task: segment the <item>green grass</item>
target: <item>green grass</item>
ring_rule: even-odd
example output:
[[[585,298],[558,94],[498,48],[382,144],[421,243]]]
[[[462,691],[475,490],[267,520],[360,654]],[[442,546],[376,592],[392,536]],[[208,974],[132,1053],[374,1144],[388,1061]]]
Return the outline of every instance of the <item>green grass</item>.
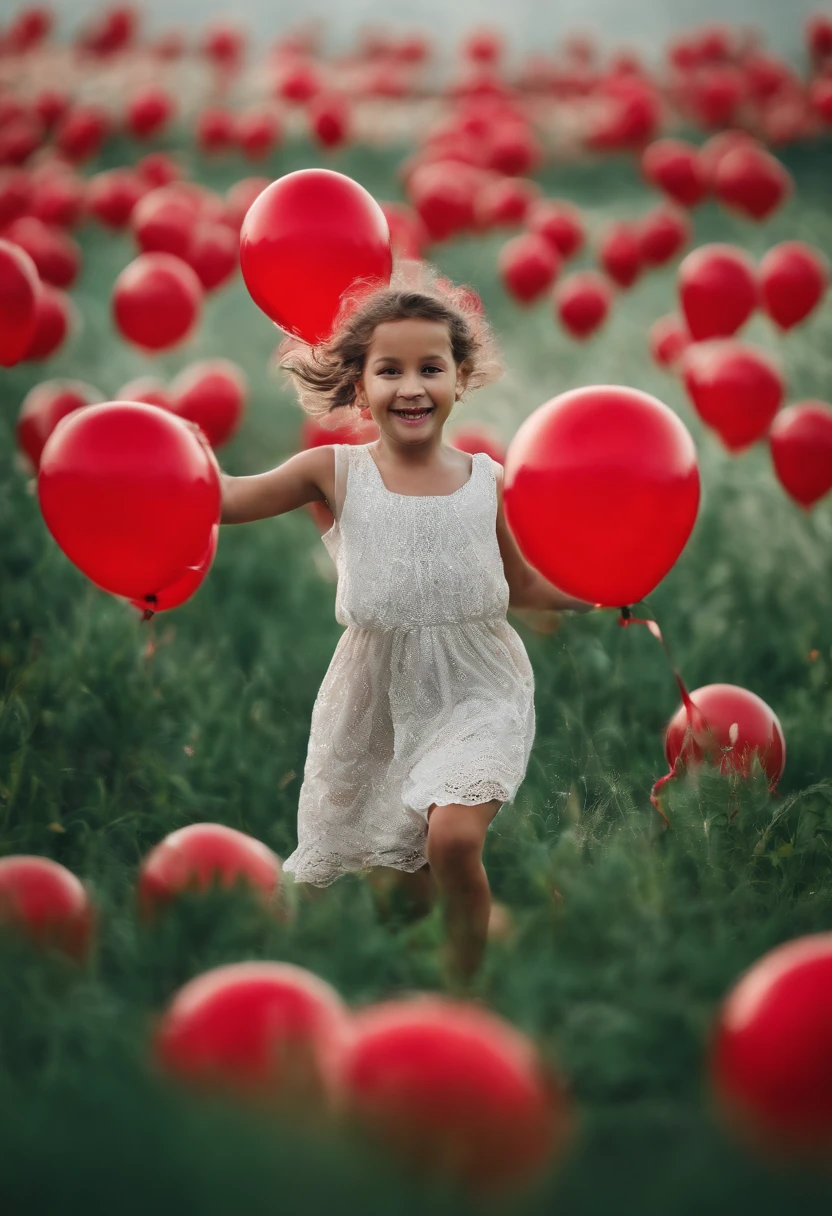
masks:
[[[463,1211],[460,1201],[401,1176],[391,1163],[336,1142],[307,1143],[222,1104],[203,1104],[160,1083],[145,1063],[152,1020],[185,979],[219,963],[262,956],[300,963],[332,982],[353,1006],[412,989],[441,989],[438,914],[411,924],[396,897],[386,902],[362,875],[347,875],[277,926],[241,891],[187,899],[156,931],[141,928],[134,909],[134,880],[141,857],[166,833],[191,821],[218,820],[254,834],[285,857],[295,845],[295,815],[313,701],[340,633],[317,531],[305,512],[222,531],[215,565],[198,594],[182,608],[141,625],[135,612],[92,586],[55,546],[14,457],[14,422],[24,394],[42,378],[71,374],[111,394],[138,373],[171,376],[192,359],[219,354],[239,361],[251,380],[249,412],[237,438],[218,455],[226,472],[262,472],[293,453],[302,416],[289,391],[267,368],[279,334],[251,302],[240,280],[206,305],[203,325],[188,346],[150,361],[120,342],[109,323],[110,284],[132,255],[130,241],[83,230],[85,265],[75,293],[85,329],[51,364],[4,371],[0,392],[0,852],[53,856],[89,882],[101,911],[99,943],[88,967],[80,971],[4,937],[0,943],[0,1123],[4,1155],[0,1195],[8,1211],[201,1211],[412,1211]],[[478,288],[502,341],[508,375],[458,408],[460,417],[488,421],[508,440],[536,406],[565,389],[590,382],[628,383],[654,393],[678,411],[696,438],[703,483],[702,509],[689,546],[650,602],[688,688],[718,681],[742,684],[763,697],[780,717],[789,751],[778,798],[758,779],[739,792],[740,814],[728,821],[728,783],[710,774],[672,790],[672,832],[656,837],[649,788],[665,770],[661,733],[678,700],[664,653],[644,628],[619,629],[611,613],[570,619],[555,636],[540,637],[513,618],[536,671],[537,734],[526,781],[489,834],[484,858],[494,892],[516,915],[517,939],[489,947],[481,984],[491,1006],[534,1036],[567,1077],[580,1113],[580,1133],[564,1166],[510,1208],[515,1213],[780,1212],[786,1203],[830,1204],[832,1189],[821,1180],[754,1161],[724,1138],[711,1110],[704,1072],[709,1030],[720,1000],[740,972],[775,943],[832,926],[832,500],[803,513],[776,484],[764,444],[734,459],[698,424],[678,384],[648,361],[646,328],[675,305],[673,268],[652,274],[619,298],[606,329],[587,345],[572,343],[556,328],[546,303],[523,311],[505,298],[496,275],[500,236],[459,240],[434,251],[441,270]],[[832,151],[823,143],[789,153],[799,192],[781,213],[761,228],[730,218],[711,203],[695,212],[696,240],[738,240],[757,256],[779,240],[798,236],[832,250]],[[637,214],[655,201],[624,159],[545,170],[546,191],[577,200],[594,230],[613,216]],[[832,394],[832,306],[784,338],[758,317],[746,333],[782,357],[791,401]],[[394,152],[351,151],[331,162],[383,198],[397,197]],[[222,188],[248,171],[241,163],[194,160],[188,166],[198,179]],[[311,149],[297,144],[265,169],[274,175],[315,162]],[[133,147],[111,147],[106,165],[125,162]]]

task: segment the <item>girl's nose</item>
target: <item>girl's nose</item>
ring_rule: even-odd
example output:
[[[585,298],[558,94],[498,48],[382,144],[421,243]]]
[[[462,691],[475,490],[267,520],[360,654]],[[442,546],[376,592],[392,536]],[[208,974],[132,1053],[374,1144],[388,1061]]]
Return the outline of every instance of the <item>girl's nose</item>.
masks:
[[[404,379],[400,384],[396,396],[404,399],[417,398],[424,395],[424,389],[416,377]]]

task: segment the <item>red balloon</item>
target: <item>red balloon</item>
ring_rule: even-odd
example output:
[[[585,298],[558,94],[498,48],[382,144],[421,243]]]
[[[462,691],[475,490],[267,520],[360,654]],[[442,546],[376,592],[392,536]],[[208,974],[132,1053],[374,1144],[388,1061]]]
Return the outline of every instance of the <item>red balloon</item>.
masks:
[[[276,95],[287,101],[302,104],[306,103],[318,93],[322,86],[321,80],[315,64],[302,59],[292,58],[284,69],[276,85],[275,91]]]
[[[41,289],[37,268],[29,253],[14,243],[0,239],[0,366],[11,367],[25,357],[35,335],[38,313],[38,301]]]
[[[166,252],[181,258],[186,257],[191,243],[193,228],[199,213],[199,205],[195,198],[183,194],[174,184],[149,191],[134,206],[131,216],[131,226],[138,244],[143,252]]]
[[[395,255],[401,259],[421,259],[430,241],[428,231],[421,218],[415,210],[403,203],[382,202],[380,205],[390,230],[392,248]]]
[[[36,307],[36,319],[34,335],[25,355],[26,361],[41,361],[50,357],[60,349],[75,321],[76,313],[70,297],[59,289],[45,283],[40,285]]]
[[[181,177],[181,172],[177,163],[171,156],[161,151],[149,153],[136,162],[135,171],[154,188],[167,185]]]
[[[0,168],[0,229],[29,211],[33,195],[33,187],[30,173],[25,169],[14,167]]]
[[[561,322],[573,337],[581,340],[587,338],[603,324],[611,306],[613,294],[609,281],[602,274],[589,270],[575,272],[563,279],[555,291],[555,304]]]
[[[226,193],[225,198],[226,207],[225,220],[231,228],[239,234],[243,221],[248,210],[255,200],[267,186],[271,184],[271,179],[266,177],[248,177],[240,180],[230,187]]]
[[[89,211],[105,227],[116,230],[123,229],[130,223],[133,212],[138,203],[148,192],[148,186],[138,175],[129,169],[112,169],[97,174],[89,179],[87,190],[87,206]]]
[[[676,364],[691,342],[690,336],[682,320],[674,314],[670,314],[656,320],[651,327],[649,337],[650,352],[653,359],[659,366],[671,368]]]
[[[239,115],[236,125],[236,136],[238,144],[249,160],[262,159],[271,153],[281,138],[280,125],[274,111],[264,107],[254,107]]]
[[[183,575],[154,596],[143,600],[131,600],[132,605],[140,610],[146,618],[156,612],[165,611],[178,607],[192,597],[206,578],[216,555],[219,531],[219,525],[215,525],[212,529],[208,547],[202,561],[195,566],[187,568]]]
[[[508,241],[501,249],[498,259],[498,269],[505,288],[521,304],[530,304],[550,288],[556,277],[560,267],[560,257],[550,242],[534,233],[525,233]]]
[[[202,300],[202,287],[194,269],[169,253],[143,253],[128,265],[116,279],[112,299],[113,315],[119,330],[125,338],[141,349],[155,351],[170,348],[188,337],[198,323]]]
[[[580,251],[584,244],[585,234],[583,223],[579,209],[571,203],[559,200],[541,200],[531,204],[527,217],[527,227],[530,231],[542,236],[552,243],[563,259],[568,259]]]
[[[150,85],[142,88],[132,95],[128,103],[126,117],[126,125],[131,135],[138,139],[149,139],[160,134],[168,124],[176,112],[176,103],[168,91],[155,85]]]
[[[709,178],[697,148],[684,140],[665,138],[653,142],[643,151],[641,163],[642,173],[647,181],[661,190],[670,198],[685,207],[693,207],[702,202],[710,192]]]
[[[15,16],[6,32],[9,49],[18,52],[24,52],[42,43],[52,29],[54,22],[54,14],[47,8],[39,6],[25,8]]]
[[[205,891],[216,882],[227,889],[242,881],[260,895],[267,905],[274,905],[281,879],[280,859],[266,845],[246,833],[219,823],[195,823],[171,833],[152,849],[141,864],[138,879],[139,906],[142,917],[147,921],[171,903],[182,892],[189,888]]]
[[[692,337],[696,342],[713,337],[732,336],[748,319],[758,304],[758,290],[754,264],[744,251],[730,245],[717,243],[700,246],[687,255],[679,266],[677,282],[682,308]]]
[[[715,1020],[709,1051],[708,1071],[719,1114],[736,1137],[767,1160],[800,1160],[826,1166],[832,1146],[832,1077],[829,1066],[832,1016],[832,932],[807,935],[787,942],[769,951],[741,976],[724,1000]]]
[[[431,239],[440,242],[475,225],[475,198],[485,179],[480,172],[471,172],[471,167],[450,161],[438,161],[417,166],[407,182],[408,194]]]
[[[43,449],[48,439],[59,422],[70,413],[103,400],[102,395],[92,386],[76,380],[57,379],[37,384],[24,398],[18,418],[16,432],[18,444],[36,470],[39,466]]]
[[[20,931],[40,947],[53,946],[80,962],[89,955],[95,928],[95,914],[85,887],[73,873],[60,864],[45,857],[30,855],[11,855],[0,859],[0,921]]]
[[[691,344],[682,355],[681,368],[686,388],[698,414],[706,424],[716,430],[726,448],[733,453],[741,451],[765,435],[782,403],[784,387],[778,367],[769,354],[760,348],[734,341],[716,341]]]
[[[489,133],[487,143],[488,150],[486,162],[486,167],[499,173],[514,176],[527,175],[538,168],[542,160],[542,150],[532,131],[524,122],[509,121],[497,123]]]
[[[241,270],[247,287],[256,304],[283,330],[311,344],[330,338],[344,293],[360,280],[388,284],[393,267],[390,234],[383,212],[371,195],[352,179],[328,169],[297,170],[276,180],[254,201],[243,223],[240,240]]]
[[[87,205],[87,181],[70,171],[46,167],[41,171],[33,171],[32,176],[32,196],[29,213],[46,224],[66,228],[77,226],[83,216]]]
[[[201,46],[202,53],[216,64],[227,67],[232,67],[238,65],[244,56],[246,39],[242,30],[224,22],[216,21],[206,31]]]
[[[350,133],[350,119],[346,99],[336,95],[321,93],[309,102],[309,115],[312,134],[316,141],[325,148],[336,148],[345,143]]]
[[[235,273],[239,265],[239,238],[228,225],[221,223],[205,222],[197,225],[193,233],[186,259],[189,265],[195,270],[204,290],[210,292],[227,283]]]
[[[172,402],[170,392],[160,378],[151,376],[135,378],[123,386],[116,395],[115,400],[121,401],[140,402],[166,409],[172,409]]]
[[[706,66],[692,76],[690,82],[690,99],[695,118],[709,130],[730,125],[736,118],[744,93],[744,76],[734,65],[715,64]]]
[[[525,558],[546,578],[567,593],[595,604],[622,606],[637,602],[649,594],[671,569],[686,544],[696,518],[701,491],[694,442],[678,416],[656,398],[635,389],[615,386],[593,386],[566,392],[544,404],[525,420],[508,447],[504,478],[504,502],[507,521]]]
[[[4,235],[6,239],[18,245],[31,256],[41,280],[59,288],[67,288],[72,286],[80,270],[82,261],[81,249],[77,242],[61,228],[45,224],[33,216],[25,216],[16,220],[5,229]]]
[[[232,113],[219,107],[212,106],[204,109],[198,116],[196,128],[197,144],[203,153],[211,154],[230,150],[236,141],[235,117]]]
[[[448,437],[450,445],[460,450],[472,454],[484,452],[501,464],[505,464],[506,450],[499,434],[492,428],[484,424],[474,423],[455,429]]]
[[[43,123],[49,128],[53,127],[68,111],[71,105],[71,99],[69,95],[61,90],[47,88],[39,91],[34,100],[34,108]]]
[[[751,145],[736,148],[720,159],[714,175],[714,191],[719,200],[726,206],[753,220],[761,221],[767,218],[780,207],[792,192],[794,185],[792,177],[779,160],[763,148]]]
[[[154,1058],[163,1071],[201,1089],[223,1091],[245,1099],[272,1104],[290,1110],[293,1118],[320,1113],[329,1105],[329,1076],[332,1068],[331,1059],[349,1030],[348,1012],[335,989],[314,974],[290,963],[266,961],[232,963],[203,973],[184,985],[175,995],[160,1020],[154,1040]]]
[[[111,124],[108,114],[100,106],[78,104],[68,111],[57,123],[54,138],[57,149],[71,161],[82,161],[90,159],[99,152],[111,129]]]
[[[692,692],[689,697],[697,712],[691,715],[683,703],[669,722],[665,736],[665,753],[669,765],[674,768],[678,760],[686,765],[706,763],[719,768],[721,773],[736,772],[747,778],[751,772],[753,759],[756,755],[771,785],[775,786],[782,775],[785,766],[786,744],[778,718],[761,698],[746,689],[731,684],[711,684]]]
[[[371,1005],[354,1016],[352,1032],[336,1062],[335,1085],[338,1109],[406,1163],[479,1193],[503,1192],[530,1183],[563,1151],[572,1120],[566,1093],[557,1075],[543,1064],[531,1039],[492,1012],[468,1003],[434,995],[417,995]]]
[[[807,508],[811,507],[832,489],[832,407],[820,401],[808,401],[787,407],[776,415],[769,432],[769,441],[776,475],[786,491],[796,502]]]
[[[618,221],[609,227],[603,236],[599,250],[599,261],[609,277],[621,287],[626,288],[630,287],[640,275],[642,268],[638,230],[635,224],[624,221]]]
[[[141,403],[108,402],[75,412],[61,422],[50,437],[41,456],[38,486],[41,509],[48,528],[69,559],[98,586],[116,595],[144,601],[163,590],[204,558],[212,529],[221,515],[220,471],[209,445],[185,421],[162,409]]]
[[[44,125],[36,114],[24,111],[18,116],[7,119],[0,127],[0,164],[9,165],[22,165],[34,154],[44,141],[45,133]]]
[[[763,305],[769,315],[781,329],[788,330],[805,319],[822,299],[826,291],[828,272],[826,260],[820,252],[804,242],[788,241],[775,246],[766,253],[759,266],[759,279]]]
[[[760,147],[759,141],[747,131],[736,128],[718,132],[706,140],[699,150],[700,156],[709,181],[712,183],[722,159],[737,148],[752,147]]]
[[[193,364],[180,373],[170,386],[171,407],[176,414],[199,425],[214,449],[229,441],[239,427],[245,409],[247,381],[243,370],[226,358],[215,358]]]
[[[532,204],[539,199],[541,192],[540,186],[532,180],[520,178],[498,178],[485,185],[475,202],[475,218],[477,228],[482,231],[499,226],[510,226],[522,224],[526,218]]]
[[[665,205],[654,209],[641,218],[637,231],[637,240],[641,261],[648,266],[658,266],[663,265],[677,255],[690,241],[692,234],[692,227],[685,213]]]

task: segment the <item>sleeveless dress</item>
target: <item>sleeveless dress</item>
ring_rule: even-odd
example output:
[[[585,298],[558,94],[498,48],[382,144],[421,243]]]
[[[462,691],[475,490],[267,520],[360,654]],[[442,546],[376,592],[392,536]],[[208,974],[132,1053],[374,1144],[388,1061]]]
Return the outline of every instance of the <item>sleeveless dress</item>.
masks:
[[[509,595],[496,533],[498,464],[485,453],[474,454],[469,481],[451,495],[403,495],[388,490],[368,445],[335,445],[335,522],[322,539],[338,569],[335,619],[345,627],[315,701],[298,809],[298,847],[282,865],[298,881],[326,887],[343,873],[381,865],[412,872],[426,863],[427,815],[430,805],[511,803],[525,775],[535,731],[533,670],[521,638],[506,620]]]

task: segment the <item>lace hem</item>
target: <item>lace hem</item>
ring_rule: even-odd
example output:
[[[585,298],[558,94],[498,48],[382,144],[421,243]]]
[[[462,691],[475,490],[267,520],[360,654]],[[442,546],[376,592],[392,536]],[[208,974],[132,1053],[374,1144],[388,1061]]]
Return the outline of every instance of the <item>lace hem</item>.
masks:
[[[359,859],[352,858],[348,859],[336,854],[325,855],[312,848],[293,853],[282,865],[283,872],[292,874],[295,882],[304,882],[320,887],[330,886],[342,874],[358,872],[379,866],[389,867],[411,873],[421,868],[428,860],[423,852],[410,851],[399,853],[369,854]]]

